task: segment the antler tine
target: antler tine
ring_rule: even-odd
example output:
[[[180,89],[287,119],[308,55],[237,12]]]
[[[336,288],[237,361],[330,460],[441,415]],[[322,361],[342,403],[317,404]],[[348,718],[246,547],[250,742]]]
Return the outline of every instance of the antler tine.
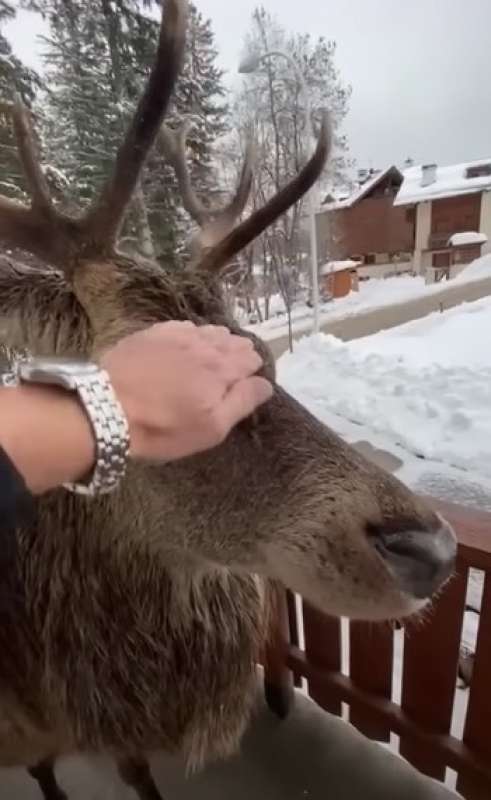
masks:
[[[10,110],[19,154],[31,197],[31,207],[35,211],[49,217],[53,215],[54,210],[47,181],[40,165],[40,156],[34,135],[30,117],[30,113],[18,93]]]
[[[248,201],[252,186],[254,166],[255,162],[255,144],[252,134],[247,143],[245,156],[240,176],[235,194],[228,205],[222,210],[222,217],[232,225],[242,213]]]
[[[255,239],[280,216],[299,200],[314,184],[321,174],[329,155],[332,144],[332,138],[331,127],[328,114],[324,111],[322,119],[322,124],[316,149],[314,154],[298,175],[263,206],[255,211],[224,238],[215,246],[209,249],[196,266],[201,271],[219,272],[232,258]]]
[[[193,189],[186,158],[186,141],[191,125],[191,120],[185,120],[177,131],[173,131],[165,124],[161,126],[158,139],[163,155],[172,166],[176,175],[184,208],[200,227],[204,225],[209,216],[209,211],[199,199]]]
[[[54,233],[54,229],[60,217],[52,202],[48,185],[40,165],[38,149],[33,132],[30,115],[20,96],[16,95],[14,103],[0,103],[0,112],[11,117],[20,159],[26,179],[31,201],[29,206],[0,195],[0,240],[4,245],[29,251],[48,261],[56,257],[58,250],[58,241]]]
[[[252,138],[248,144],[242,169],[235,193],[229,203],[222,209],[208,212],[208,221],[202,225],[200,232],[191,242],[191,266],[200,265],[205,253],[212,249],[229,234],[238,218],[245,208],[252,187],[254,155],[255,150]]]
[[[185,44],[187,12],[187,0],[164,0],[162,18],[157,56],[144,93],[139,103],[125,138],[118,151],[112,175],[85,220],[87,233],[94,244],[104,249],[113,245],[142,168],[163,121],[182,63]]]
[[[163,153],[175,171],[184,208],[199,226],[200,232],[191,240],[192,263],[196,262],[204,251],[213,246],[229,233],[233,225],[244,209],[252,187],[254,155],[254,142],[250,137],[239,181],[235,192],[229,203],[223,208],[208,207],[201,202],[193,188],[186,157],[186,139],[192,123],[187,119],[176,132],[163,125],[159,135],[159,142]]]

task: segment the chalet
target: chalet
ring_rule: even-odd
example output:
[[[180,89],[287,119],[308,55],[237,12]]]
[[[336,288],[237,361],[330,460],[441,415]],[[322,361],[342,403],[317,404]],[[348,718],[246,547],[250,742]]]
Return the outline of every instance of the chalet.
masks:
[[[404,171],[404,178],[394,202],[395,208],[413,213],[416,227],[414,254],[414,270],[419,273],[451,271],[452,265],[463,266],[491,249],[491,159],[483,160],[441,167],[433,164],[412,167]]]
[[[410,270],[415,240],[415,217],[413,208],[395,207],[394,202],[403,182],[403,173],[394,165],[382,171],[360,170],[357,189],[349,197],[334,200],[328,195],[316,217],[318,248],[320,262],[339,260],[352,260],[360,263],[359,273],[362,277],[364,266],[378,267],[376,272],[382,274],[393,271],[398,264],[406,265]]]

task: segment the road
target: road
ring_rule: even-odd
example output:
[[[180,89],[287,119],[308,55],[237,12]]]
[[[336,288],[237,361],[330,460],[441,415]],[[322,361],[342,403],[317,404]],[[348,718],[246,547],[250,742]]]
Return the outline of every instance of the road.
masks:
[[[432,312],[453,307],[465,302],[470,302],[491,294],[491,278],[487,278],[466,284],[448,284],[440,291],[427,296],[408,300],[403,302],[326,322],[321,327],[322,333],[330,333],[345,341],[358,338],[372,334],[384,329],[388,329],[416,319],[424,317]],[[275,339],[271,339],[267,342],[275,357],[279,358],[289,347],[288,335],[284,335]],[[305,331],[294,334],[294,338],[298,339],[306,335]]]

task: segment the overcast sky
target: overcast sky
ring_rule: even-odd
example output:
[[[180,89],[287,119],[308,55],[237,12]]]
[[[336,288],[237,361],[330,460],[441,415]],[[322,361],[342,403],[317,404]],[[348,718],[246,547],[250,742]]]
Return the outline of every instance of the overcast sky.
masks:
[[[352,154],[360,167],[381,167],[394,163],[400,165],[408,155],[418,162],[436,161],[441,164],[491,157],[491,0],[264,0],[264,5],[288,29],[334,39],[338,44],[337,64],[342,76],[353,88],[350,112],[345,124]],[[197,6],[212,22],[221,64],[229,73],[229,82],[233,80],[255,0],[195,0]],[[27,63],[38,65],[36,36],[43,30],[37,17],[23,12],[6,30],[17,53]]]

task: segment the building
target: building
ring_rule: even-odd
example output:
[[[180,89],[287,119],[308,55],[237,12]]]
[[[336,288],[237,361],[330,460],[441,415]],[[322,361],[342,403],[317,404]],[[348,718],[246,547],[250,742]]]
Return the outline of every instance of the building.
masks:
[[[357,269],[360,263],[350,260],[344,261],[336,261],[328,262],[320,268],[319,272],[320,278],[320,294],[323,299],[335,299],[346,296],[352,291],[358,291],[358,274]]]
[[[415,219],[414,270],[419,273],[446,272],[448,276],[453,266],[454,272],[482,254],[490,251],[491,229],[491,159],[442,167],[432,164],[412,167],[404,171],[404,178],[394,202],[395,207],[413,214]]]
[[[360,277],[364,277],[364,271],[381,275],[412,268],[412,257],[415,241],[415,215],[413,207],[395,207],[394,202],[403,182],[403,173],[394,165],[382,171],[360,170],[357,189],[348,197],[333,201],[329,195],[316,217],[319,258],[321,263],[332,260],[353,260],[361,264],[358,270]]]

